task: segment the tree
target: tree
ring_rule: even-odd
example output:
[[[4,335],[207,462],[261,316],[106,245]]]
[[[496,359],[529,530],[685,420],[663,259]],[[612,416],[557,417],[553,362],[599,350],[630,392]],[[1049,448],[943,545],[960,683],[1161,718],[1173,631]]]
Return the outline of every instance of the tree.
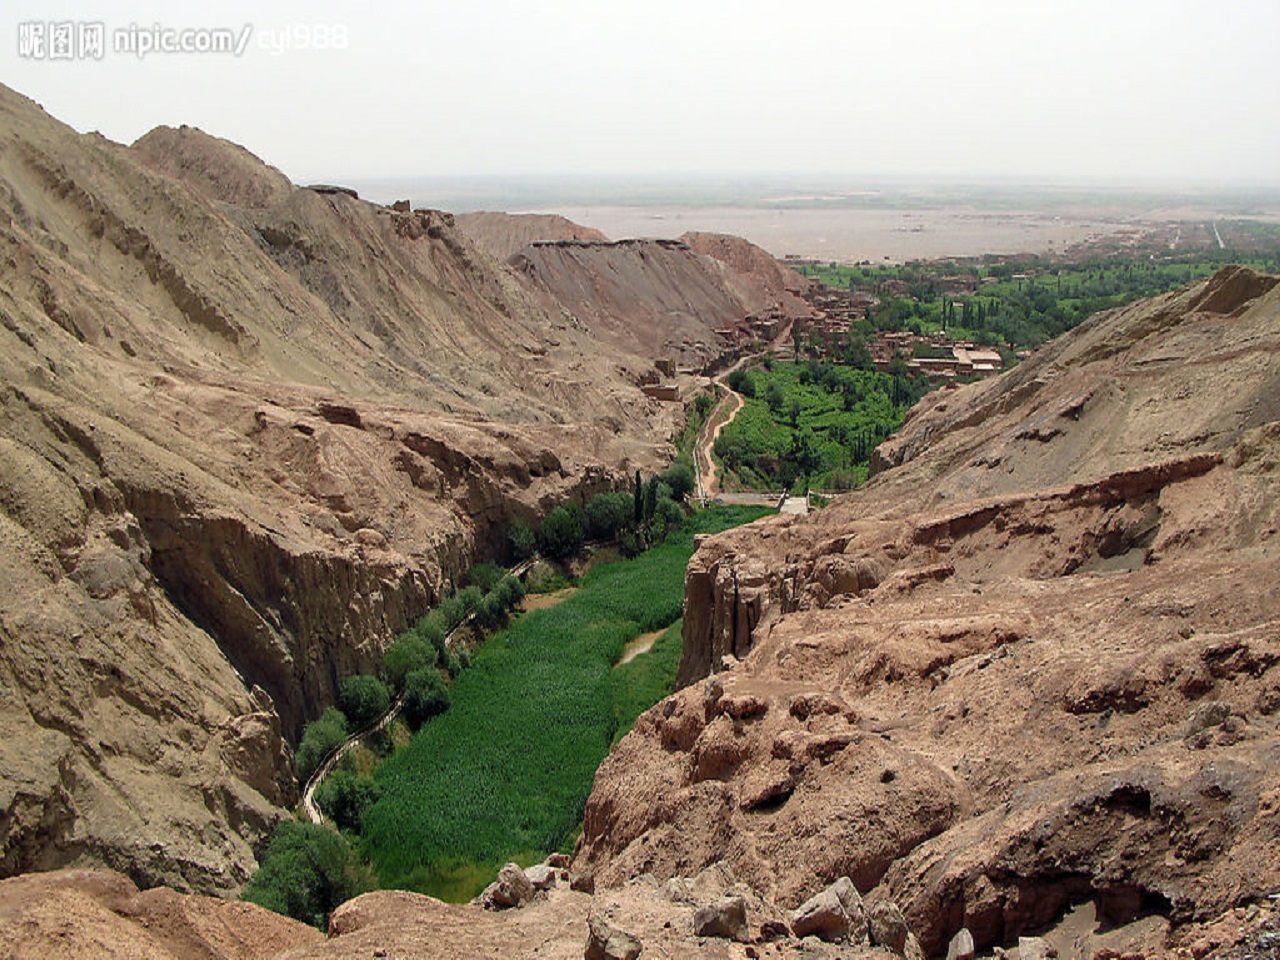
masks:
[[[785,396],[781,386],[776,380],[771,380],[765,390],[765,401],[772,413],[776,415],[780,413],[785,400]]]
[[[728,376],[727,381],[729,387],[736,392],[747,398],[753,398],[755,395],[755,384],[753,378],[745,371],[740,369],[734,371]]]
[[[586,534],[591,539],[607,540],[613,539],[630,520],[633,511],[632,496],[626,493],[605,492],[596,495],[588,502],[585,510]]]
[[[536,549],[536,539],[534,534],[528,526],[522,523],[516,523],[511,529],[508,535],[512,556],[518,562],[533,556]]]
[[[402,715],[411,728],[416,730],[423,722],[447,710],[450,704],[449,692],[438,670],[431,668],[413,672],[406,677]]]
[[[320,717],[306,726],[295,756],[295,764],[299,781],[305,783],[329,754],[345,741],[347,734],[347,719],[341,711],[334,707],[328,707]]]
[[[660,480],[656,477],[650,477],[645,487],[644,493],[643,510],[644,521],[648,522],[654,517],[658,496],[658,487]]]
[[[477,563],[468,571],[466,579],[469,586],[474,586],[483,593],[489,592],[504,575],[502,569],[492,562]]]
[[[644,517],[643,510],[643,498],[641,473],[638,468],[635,473],[633,494],[634,498],[634,523],[638,528],[643,522]]]
[[[671,497],[678,502],[683,502],[694,489],[695,483],[694,471],[688,460],[682,459],[677,461],[661,475],[661,481],[671,489]]]
[[[681,525],[684,519],[684,512],[678,503],[671,498],[666,496],[658,498],[653,521],[655,528],[665,533]]]
[[[544,519],[538,535],[539,550],[548,558],[559,559],[576,554],[583,544],[583,527],[578,510],[562,505],[551,510]]]
[[[356,864],[350,848],[345,839],[333,830],[316,824],[284,821],[274,831],[260,867],[244,890],[242,899],[325,930],[329,913],[339,905],[359,893],[363,885],[356,879]]]
[[[428,640],[415,631],[408,631],[391,644],[384,656],[381,672],[384,682],[397,691],[402,688],[406,677],[411,672],[436,665],[438,657],[437,652]]]
[[[342,681],[339,692],[339,701],[343,711],[352,727],[357,731],[371,723],[388,710],[390,703],[390,695],[386,686],[377,677],[365,674],[349,677]]]
[[[330,773],[317,788],[315,794],[315,802],[320,808],[340,829],[359,833],[361,827],[361,820],[364,810],[378,799],[380,790],[371,777],[359,775],[350,770],[339,768]]]

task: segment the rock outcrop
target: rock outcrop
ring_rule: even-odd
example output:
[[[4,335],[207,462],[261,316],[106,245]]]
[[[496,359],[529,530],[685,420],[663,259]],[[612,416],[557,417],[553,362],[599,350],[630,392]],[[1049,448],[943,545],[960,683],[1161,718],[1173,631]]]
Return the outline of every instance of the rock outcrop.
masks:
[[[1000,379],[930,394],[879,454],[883,470],[866,487],[806,519],[779,517],[702,541],[687,573],[682,689],[643,716],[598,771],[574,867],[602,892],[642,874],[677,877],[720,862],[761,893],[792,909],[846,875],[869,902],[894,901],[926,954],[940,956],[963,926],[980,952],[1046,930],[1082,908],[1146,944],[1158,920],[1164,936],[1280,889],[1277,752],[1280,597],[1271,584],[1280,551],[1280,353],[1280,294],[1274,279],[1231,268],[1183,292],[1097,316]]]

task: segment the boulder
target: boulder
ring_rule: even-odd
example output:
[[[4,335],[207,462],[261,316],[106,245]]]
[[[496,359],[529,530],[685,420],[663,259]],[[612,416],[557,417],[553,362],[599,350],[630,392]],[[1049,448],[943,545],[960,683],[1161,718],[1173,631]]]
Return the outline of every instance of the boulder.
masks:
[[[628,933],[614,927],[601,917],[593,915],[588,918],[589,933],[584,953],[584,960],[636,960],[641,954],[643,947],[639,939]]]
[[[508,863],[501,868],[496,880],[486,888],[477,899],[486,909],[497,910],[524,906],[532,899],[535,891],[534,885],[524,871],[514,863]]]
[[[948,947],[946,960],[973,960],[976,951],[972,935],[967,928],[962,928],[951,940]]]
[[[712,904],[700,907],[695,913],[693,923],[695,935],[707,937],[720,937],[742,942],[747,939],[746,900],[740,896],[726,896]]]
[[[549,890],[556,886],[557,878],[557,869],[547,864],[540,864],[531,867],[523,873],[531,884],[535,892],[539,892]]]
[[[881,900],[873,905],[868,912],[868,927],[870,940],[873,945],[882,947],[900,955],[905,955],[906,944],[910,933],[904,917],[896,903],[886,900]]]
[[[860,897],[852,882],[846,877],[842,877],[833,884],[802,904],[791,916],[791,924],[794,934],[800,938],[813,935],[830,942],[848,940],[854,943],[866,942],[867,936],[867,921]]]
[[[1018,960],[1046,960],[1057,952],[1051,950],[1050,945],[1043,939],[1039,937],[1019,937],[1018,946]]]

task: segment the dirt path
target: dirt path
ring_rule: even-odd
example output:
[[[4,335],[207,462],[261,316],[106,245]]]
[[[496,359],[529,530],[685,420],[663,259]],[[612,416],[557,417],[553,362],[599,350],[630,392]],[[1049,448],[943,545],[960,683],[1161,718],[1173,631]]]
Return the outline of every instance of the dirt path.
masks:
[[[616,668],[630,662],[639,656],[650,651],[656,641],[665,630],[659,630],[651,633],[640,635],[628,642],[621,657],[614,666]]]
[[[728,385],[727,377],[747,363],[757,358],[759,353],[744,356],[721,374],[713,378],[712,383],[725,391],[726,396],[708,418],[703,427],[702,436],[695,451],[695,466],[698,494],[704,504],[720,494],[717,468],[712,455],[715,441],[723,430],[732,422],[745,406],[745,399]],[[795,320],[790,320],[766,349],[778,350],[790,343]]]
[[[698,468],[700,484],[700,497],[704,501],[714,498],[719,492],[718,473],[712,454],[715,442],[724,428],[730,424],[745,405],[745,400],[741,395],[729,388],[723,380],[716,378],[713,382],[725,389],[726,395],[708,420],[704,428],[704,436],[697,449]]]

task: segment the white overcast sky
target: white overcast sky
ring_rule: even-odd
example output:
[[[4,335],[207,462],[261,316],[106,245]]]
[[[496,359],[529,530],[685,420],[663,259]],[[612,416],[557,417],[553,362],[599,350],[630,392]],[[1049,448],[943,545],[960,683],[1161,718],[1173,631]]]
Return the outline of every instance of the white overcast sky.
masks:
[[[11,0],[0,11],[0,78],[76,128],[128,143],[157,124],[191,124],[243,144],[297,180],[483,174],[750,174],[763,172],[950,177],[1104,178],[1218,183],[1280,181],[1280,0],[1039,0],[784,2],[419,0],[412,3],[151,3],[133,0],[104,4]],[[108,51],[101,61],[56,62],[19,56],[20,24],[69,20],[102,21],[107,30],[139,26],[253,28],[245,55],[157,54],[144,58]],[[306,32],[337,39],[344,49],[271,51],[265,47]]]

